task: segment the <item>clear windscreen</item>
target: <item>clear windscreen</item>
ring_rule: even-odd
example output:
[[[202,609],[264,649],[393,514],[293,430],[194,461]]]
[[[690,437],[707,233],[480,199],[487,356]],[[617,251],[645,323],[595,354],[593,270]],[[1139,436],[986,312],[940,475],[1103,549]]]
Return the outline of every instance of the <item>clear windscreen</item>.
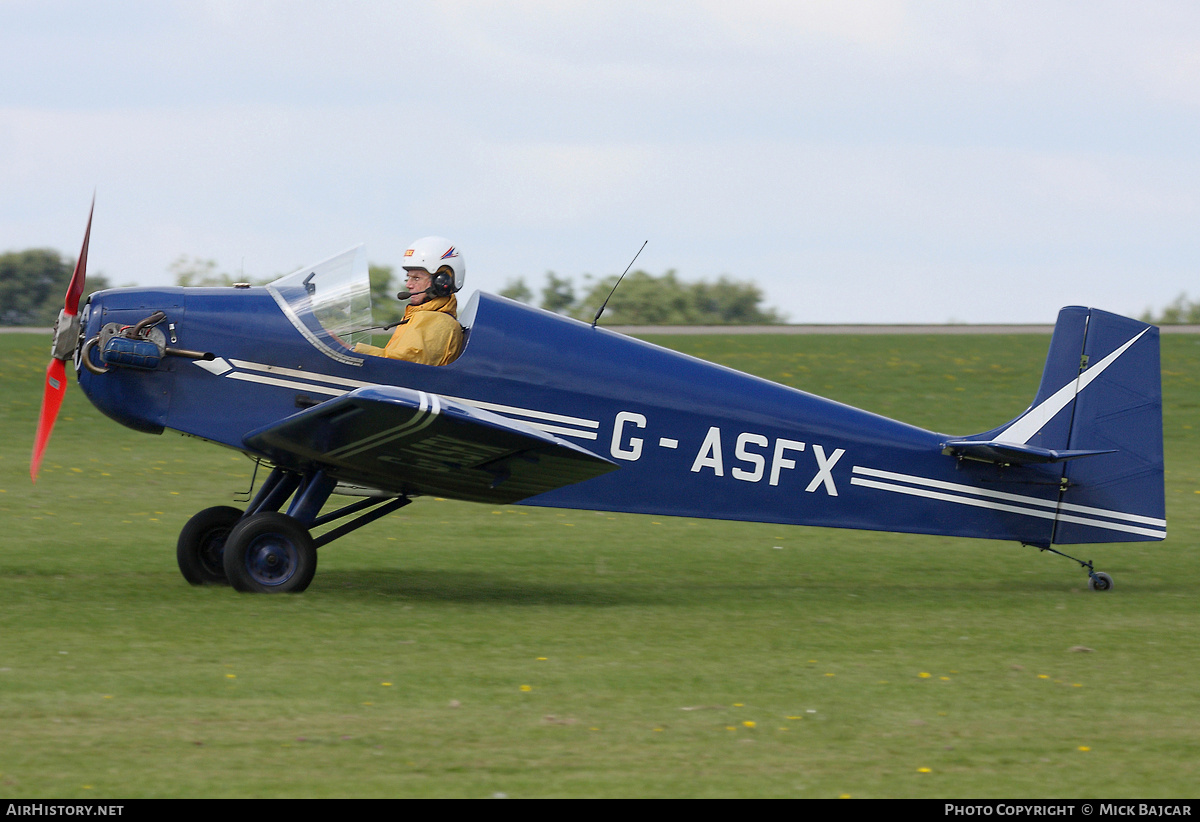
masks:
[[[268,288],[278,301],[287,306],[289,317],[303,331],[313,332],[313,322],[351,348],[357,342],[370,342],[370,327],[372,323],[370,281],[364,246],[360,245],[316,264],[304,267],[271,283]]]

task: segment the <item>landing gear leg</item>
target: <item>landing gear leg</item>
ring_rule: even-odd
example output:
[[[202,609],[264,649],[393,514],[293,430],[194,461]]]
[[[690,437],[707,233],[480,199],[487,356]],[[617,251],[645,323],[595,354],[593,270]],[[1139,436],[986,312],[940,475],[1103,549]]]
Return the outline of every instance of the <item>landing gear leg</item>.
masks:
[[[276,467],[245,512],[227,506],[205,509],[192,518],[182,530],[176,555],[184,577],[194,585],[228,583],[236,590],[247,592],[302,592],[313,580],[317,564],[317,549],[410,503],[407,496],[367,498],[324,515],[319,514],[337,483],[322,471],[301,474]],[[354,517],[315,538],[310,531],[349,517]]]

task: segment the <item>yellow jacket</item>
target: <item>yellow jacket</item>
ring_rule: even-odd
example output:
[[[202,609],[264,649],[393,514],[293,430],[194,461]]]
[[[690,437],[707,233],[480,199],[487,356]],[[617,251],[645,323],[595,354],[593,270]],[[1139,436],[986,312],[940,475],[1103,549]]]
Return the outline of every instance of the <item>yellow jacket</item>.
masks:
[[[431,299],[418,306],[410,305],[406,307],[403,319],[384,348],[359,343],[353,348],[356,352],[430,365],[445,365],[455,360],[462,351],[462,328],[456,319],[457,303],[455,295],[450,296]]]

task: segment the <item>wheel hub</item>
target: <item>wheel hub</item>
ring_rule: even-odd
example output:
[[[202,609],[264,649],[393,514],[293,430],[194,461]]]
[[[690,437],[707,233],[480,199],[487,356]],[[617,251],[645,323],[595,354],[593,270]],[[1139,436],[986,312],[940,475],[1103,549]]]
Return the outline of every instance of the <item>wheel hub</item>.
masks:
[[[299,561],[298,551],[292,543],[281,535],[275,534],[265,534],[253,540],[246,553],[246,561],[247,569],[253,579],[261,584],[271,586],[280,585],[288,581],[295,572]]]

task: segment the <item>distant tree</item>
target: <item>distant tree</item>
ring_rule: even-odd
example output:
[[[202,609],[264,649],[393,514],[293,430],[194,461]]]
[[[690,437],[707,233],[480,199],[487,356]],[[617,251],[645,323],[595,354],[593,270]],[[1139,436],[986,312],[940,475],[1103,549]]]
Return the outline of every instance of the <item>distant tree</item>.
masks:
[[[526,284],[523,278],[519,278],[515,280],[510,280],[499,294],[504,297],[528,304],[532,302],[534,294]]]
[[[65,294],[74,270],[74,261],[63,258],[58,251],[50,249],[30,249],[0,254],[0,325],[25,326],[49,326],[53,323],[63,305]],[[90,272],[87,277],[85,296],[110,286],[104,275]]]
[[[181,255],[168,266],[168,271],[173,277],[175,284],[182,287],[221,286],[231,286],[237,281],[229,273],[218,273],[217,268],[217,261],[209,259],[207,260],[185,255]]]
[[[785,321],[777,310],[759,308],[763,298],[762,290],[752,282],[738,281],[724,275],[713,283],[706,281],[690,283],[679,280],[674,270],[669,270],[659,278],[640,270],[627,275],[609,301],[603,316],[604,321],[613,325],[702,325],[777,324]],[[598,281],[571,312],[576,318],[590,322],[617,282],[616,275]]]
[[[404,306],[396,297],[398,288],[394,276],[394,268],[390,266],[372,265],[368,266],[371,286],[371,299],[373,319],[376,324],[386,326],[399,322],[403,318]]]
[[[245,282],[255,285],[264,285],[278,277],[252,278],[218,271],[218,263],[214,260],[181,255],[168,266],[168,272],[172,275],[176,285],[184,287],[228,287],[240,282]]]
[[[1200,300],[1193,302],[1188,300],[1186,293],[1181,293],[1175,301],[1165,307],[1160,315],[1156,316],[1148,309],[1141,317],[1143,321],[1158,324],[1200,324]]]
[[[542,302],[541,307],[546,310],[562,314],[569,314],[575,305],[576,299],[573,283],[568,279],[560,278],[550,270],[546,275],[546,284],[542,290]]]

